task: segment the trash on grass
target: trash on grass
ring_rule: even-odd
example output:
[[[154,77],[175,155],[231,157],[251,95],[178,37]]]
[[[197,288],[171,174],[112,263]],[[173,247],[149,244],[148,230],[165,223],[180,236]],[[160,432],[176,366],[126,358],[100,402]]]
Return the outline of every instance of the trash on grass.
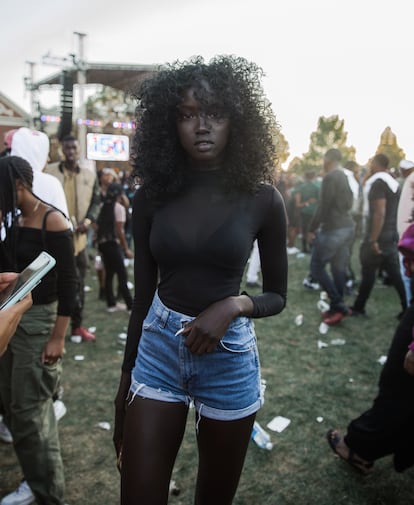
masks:
[[[96,331],[96,326],[92,326],[88,328],[88,331],[92,333],[95,333]]]
[[[81,343],[82,341],[82,337],[79,335],[72,335],[70,338],[71,342],[76,343]]]
[[[175,481],[173,480],[171,480],[169,486],[169,493],[175,496],[178,496],[180,493],[180,488],[177,486]]]
[[[86,285],[84,287],[84,292],[88,292],[92,291],[92,288],[90,286]]]
[[[328,300],[328,295],[326,291],[321,291],[320,295],[320,299],[325,301]]]
[[[387,360],[387,356],[383,355],[378,359],[378,363],[381,363],[379,364],[384,365]]]
[[[270,450],[273,448],[273,444],[271,441],[270,436],[261,426],[256,420],[254,422],[251,435],[251,439],[262,449]]]
[[[83,355],[75,355],[74,358],[75,361],[83,361],[85,358],[85,356]]]
[[[330,309],[330,305],[324,300],[320,299],[317,303],[317,307],[320,311],[321,312],[325,312],[329,310]]]
[[[280,433],[285,429],[287,428],[291,421],[291,420],[282,416],[275,416],[267,425],[267,427],[273,431]]]
[[[301,326],[303,323],[303,314],[298,314],[295,318],[295,320],[294,321],[297,326]]]
[[[321,416],[318,416],[316,419],[316,420],[318,423],[322,423],[324,420],[325,419]]]
[[[318,345],[318,349],[321,349],[325,347],[328,347],[328,344],[327,343],[320,340],[318,340],[317,345]]]
[[[335,338],[337,339],[332,339],[330,343],[332,344],[330,345],[345,345],[346,343],[346,341],[345,340],[340,338]]]
[[[319,326],[319,333],[324,334],[328,333],[329,327],[326,323],[322,322]]]
[[[101,429],[109,431],[111,428],[111,426],[109,422],[98,422],[96,426]]]
[[[127,338],[127,333],[123,332],[118,334],[118,338],[121,340],[126,340]]]

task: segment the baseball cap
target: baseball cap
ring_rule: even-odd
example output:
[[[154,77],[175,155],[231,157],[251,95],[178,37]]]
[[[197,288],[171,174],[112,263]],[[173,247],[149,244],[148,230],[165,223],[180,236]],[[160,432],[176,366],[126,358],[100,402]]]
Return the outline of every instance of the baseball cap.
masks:
[[[110,174],[115,178],[117,178],[118,177],[116,171],[113,169],[109,167],[106,167],[102,169],[102,173],[105,174]]]
[[[409,160],[407,160],[403,159],[405,160],[401,160],[399,165],[400,169],[404,170],[408,170],[414,168],[414,162]]]

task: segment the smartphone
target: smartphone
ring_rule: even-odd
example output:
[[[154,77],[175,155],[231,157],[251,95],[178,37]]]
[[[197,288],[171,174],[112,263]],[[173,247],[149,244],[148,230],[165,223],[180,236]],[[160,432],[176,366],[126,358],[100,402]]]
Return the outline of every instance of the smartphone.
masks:
[[[19,301],[23,298],[39,284],[41,280],[56,264],[56,260],[50,255],[43,250],[36,259],[31,262],[5,290],[0,293],[0,311],[11,306]]]

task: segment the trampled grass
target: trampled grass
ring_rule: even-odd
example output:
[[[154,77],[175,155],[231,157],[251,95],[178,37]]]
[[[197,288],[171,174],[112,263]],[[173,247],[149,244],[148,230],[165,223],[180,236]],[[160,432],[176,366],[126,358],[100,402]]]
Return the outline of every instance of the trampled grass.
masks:
[[[414,480],[413,468],[402,474],[395,473],[390,456],[378,461],[373,474],[368,477],[361,476],[336,457],[329,448],[325,438],[326,431],[331,427],[345,429],[348,422],[370,406],[377,390],[377,382],[381,368],[378,359],[386,354],[397,323],[396,316],[400,309],[395,289],[378,282],[367,305],[368,318],[347,318],[324,334],[319,334],[320,314],[316,306],[320,292],[304,290],[302,282],[308,270],[309,257],[289,257],[289,291],[287,308],[279,316],[255,321],[263,375],[266,382],[266,402],[256,418],[263,427],[276,416],[288,417],[292,422],[282,433],[270,432],[275,446],[271,451],[260,449],[251,441],[234,505],[411,505]],[[67,502],[71,505],[116,505],[119,501],[119,479],[112,446],[113,402],[118,383],[123,347],[118,335],[126,331],[127,317],[125,313],[106,314],[104,302],[97,300],[97,283],[92,266],[88,281],[92,290],[86,294],[85,326],[96,326],[97,342],[77,344],[67,341],[63,375],[64,399],[68,412],[60,422],[60,435],[67,482]],[[173,478],[180,489],[178,496],[171,496],[170,505],[192,505],[197,462],[194,431],[194,412],[191,410],[184,442],[176,462]],[[17,487],[22,475],[11,447],[0,443],[0,497]],[[97,427],[101,422],[111,422],[111,431]],[[297,327],[294,321],[298,314],[303,314],[303,324]],[[337,338],[346,341],[343,345],[332,345]],[[327,347],[318,348],[318,340],[327,343]],[[358,261],[354,260],[354,268],[359,275]],[[74,358],[80,355],[85,357],[81,362]]]

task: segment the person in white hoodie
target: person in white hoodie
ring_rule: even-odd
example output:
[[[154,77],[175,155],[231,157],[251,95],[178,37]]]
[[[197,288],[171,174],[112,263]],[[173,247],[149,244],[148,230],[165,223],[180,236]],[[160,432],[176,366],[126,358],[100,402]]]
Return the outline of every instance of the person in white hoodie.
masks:
[[[62,186],[56,178],[49,174],[43,172],[48,160],[50,145],[48,136],[43,132],[24,127],[20,127],[14,134],[11,143],[11,155],[20,157],[26,160],[31,166],[33,170],[33,193],[45,202],[57,208],[67,217],[69,216],[65,193]]]

